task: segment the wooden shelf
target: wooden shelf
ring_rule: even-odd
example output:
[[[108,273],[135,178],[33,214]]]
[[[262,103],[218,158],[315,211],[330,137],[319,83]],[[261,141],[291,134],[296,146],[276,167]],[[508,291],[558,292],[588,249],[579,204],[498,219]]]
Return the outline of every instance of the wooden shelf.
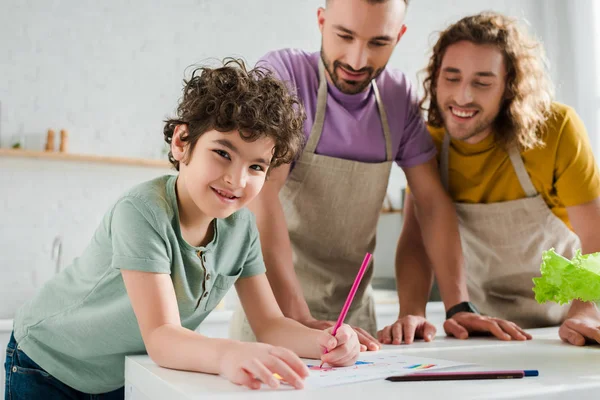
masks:
[[[160,160],[136,158],[117,157],[68,153],[54,152],[36,151],[17,149],[0,148],[0,157],[7,157],[26,158],[41,159],[63,161],[98,163],[118,165],[122,165],[157,168],[170,168],[171,164],[165,160]]]
[[[167,160],[159,160],[136,158],[130,158],[106,156],[53,152],[37,151],[14,149],[0,148],[0,157],[30,158],[62,161],[81,162],[100,163],[107,164],[159,168],[169,169],[171,165]],[[403,210],[394,210],[382,209],[380,214],[402,214]]]

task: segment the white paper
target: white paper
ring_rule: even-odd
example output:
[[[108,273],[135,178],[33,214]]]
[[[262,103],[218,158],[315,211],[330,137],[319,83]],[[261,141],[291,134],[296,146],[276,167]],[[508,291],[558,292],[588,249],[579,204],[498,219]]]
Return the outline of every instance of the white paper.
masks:
[[[384,379],[390,376],[396,376],[462,366],[469,365],[469,364],[462,363],[438,359],[404,355],[399,351],[388,351],[383,352],[361,353],[358,361],[354,366],[346,367],[337,367],[333,368],[325,364],[322,369],[318,369],[320,364],[320,360],[302,360],[309,366],[310,374],[305,380],[305,388],[316,388],[340,385],[373,380]]]

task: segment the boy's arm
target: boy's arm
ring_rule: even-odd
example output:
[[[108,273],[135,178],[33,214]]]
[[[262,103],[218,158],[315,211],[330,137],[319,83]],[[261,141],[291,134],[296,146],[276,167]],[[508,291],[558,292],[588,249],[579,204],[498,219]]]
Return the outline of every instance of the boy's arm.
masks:
[[[276,301],[268,281],[264,273],[250,277],[239,279],[235,284],[238,295],[252,329],[259,341],[273,345],[287,348],[304,358],[320,359],[330,364],[339,366],[352,365],[357,358],[360,351],[360,346],[356,334],[349,326],[345,325],[338,329],[335,338],[330,334],[331,328],[325,331],[310,328],[292,319],[284,317]],[[329,352],[323,355],[325,348]]]
[[[216,374],[221,374],[234,383],[254,389],[259,389],[262,382],[276,388],[279,384],[273,377],[273,373],[277,373],[297,388],[303,388],[302,378],[308,375],[308,369],[295,354],[287,349],[256,343],[247,343],[226,339],[208,338],[181,326],[175,292],[169,275],[122,269],[121,273],[140,328],[141,334],[149,356],[159,365],[167,368]]]
[[[220,373],[219,366],[227,348],[233,345],[236,341],[224,339],[210,339],[181,326],[177,302],[173,284],[169,275],[122,269],[121,272],[127,292],[133,307],[147,351],[152,360],[163,367],[216,374]]]

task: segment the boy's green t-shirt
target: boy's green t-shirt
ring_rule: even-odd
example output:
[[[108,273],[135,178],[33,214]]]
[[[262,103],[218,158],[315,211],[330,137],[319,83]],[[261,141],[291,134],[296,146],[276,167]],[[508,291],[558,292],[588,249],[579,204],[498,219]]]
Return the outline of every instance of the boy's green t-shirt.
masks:
[[[177,176],[167,175],[136,186],[118,200],[107,213],[83,254],[45,285],[36,296],[17,311],[14,322],[15,339],[23,351],[49,373],[67,385],[86,393],[101,393],[114,390],[124,385],[124,360],[126,355],[146,353],[145,348],[135,316],[120,273],[121,269],[170,274],[176,294],[182,326],[194,330],[217,305],[238,278],[257,275],[265,272],[258,234],[253,214],[245,208],[224,219],[214,219],[214,239],[205,247],[192,247],[181,236],[175,187]]]

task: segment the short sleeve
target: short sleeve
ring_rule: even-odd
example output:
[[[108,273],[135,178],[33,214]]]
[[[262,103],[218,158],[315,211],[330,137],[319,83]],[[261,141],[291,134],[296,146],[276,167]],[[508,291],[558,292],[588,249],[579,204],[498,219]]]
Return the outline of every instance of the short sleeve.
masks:
[[[240,277],[243,278],[249,277],[261,274],[267,272],[264,263],[258,229],[253,218],[250,225],[250,240],[248,254],[243,267]]]
[[[155,218],[149,208],[141,200],[133,198],[127,198],[118,202],[113,210],[110,227],[110,235],[113,253],[112,260],[112,267],[117,269],[134,270],[157,273],[171,273],[171,264],[166,242],[157,230]]]
[[[406,98],[407,106],[404,130],[396,158],[396,162],[400,167],[407,168],[413,167],[427,162],[436,156],[437,151],[430,135],[426,127],[425,122],[420,110],[416,96],[413,92],[410,84],[408,84]]]
[[[290,70],[286,65],[286,61],[282,56],[283,51],[271,51],[266,54],[257,62],[256,66],[265,68],[272,72],[278,79],[291,85],[294,86],[294,82]]]
[[[584,124],[575,111],[569,108],[565,116],[559,136],[557,147],[554,175],[556,192],[562,203],[567,207],[583,204],[591,201],[600,196],[600,175],[594,157]]]

